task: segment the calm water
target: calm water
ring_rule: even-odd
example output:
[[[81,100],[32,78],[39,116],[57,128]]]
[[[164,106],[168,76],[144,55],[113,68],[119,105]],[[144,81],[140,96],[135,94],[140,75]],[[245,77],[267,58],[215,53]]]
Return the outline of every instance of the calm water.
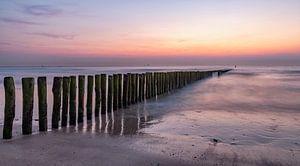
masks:
[[[279,163],[285,165],[300,165],[300,67],[273,67],[267,68],[247,67],[234,70],[220,77],[215,77],[197,82],[184,88],[163,96],[133,106],[129,109],[116,111],[112,114],[104,115],[98,119],[93,119],[93,123],[85,123],[74,128],[67,128],[66,131],[79,131],[97,133],[107,133],[111,135],[145,134],[155,137],[150,143],[148,139],[142,139],[130,146],[137,149],[146,149],[152,152],[181,158],[192,157],[192,161],[203,160],[201,154],[205,153],[217,155],[206,156],[205,160],[217,160],[221,158],[233,160],[237,157],[245,163],[274,164]],[[4,76],[13,75],[19,78],[23,76],[29,76],[46,75],[50,77],[55,75],[86,74],[124,72],[137,72],[163,70],[171,70],[175,68],[99,68],[47,68],[47,70],[32,68],[4,68],[0,69],[1,82]],[[15,122],[15,135],[20,135],[21,113],[20,84],[17,82],[17,110]],[[3,85],[0,89],[0,111],[4,106]],[[51,103],[52,95],[49,91],[49,122],[51,119]],[[0,115],[0,124],[3,124],[3,111]],[[36,104],[34,119],[37,119]],[[37,121],[34,121],[35,129],[37,131]],[[207,66],[200,69],[208,69]]]

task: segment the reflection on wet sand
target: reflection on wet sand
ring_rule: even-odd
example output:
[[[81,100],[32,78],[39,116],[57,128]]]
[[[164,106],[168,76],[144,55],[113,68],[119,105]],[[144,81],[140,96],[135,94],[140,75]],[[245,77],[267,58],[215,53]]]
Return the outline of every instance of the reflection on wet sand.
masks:
[[[92,133],[90,134],[99,133],[103,133],[111,135],[130,135],[139,134],[139,130],[145,127],[150,124],[151,124],[150,121],[154,118],[148,114],[145,110],[145,106],[142,102],[141,104],[136,105],[129,109],[122,109],[105,114],[98,117],[90,121],[85,121],[84,123],[80,124],[79,123],[77,127],[72,127],[62,128],[63,131],[69,132],[73,130],[74,131],[85,133]]]

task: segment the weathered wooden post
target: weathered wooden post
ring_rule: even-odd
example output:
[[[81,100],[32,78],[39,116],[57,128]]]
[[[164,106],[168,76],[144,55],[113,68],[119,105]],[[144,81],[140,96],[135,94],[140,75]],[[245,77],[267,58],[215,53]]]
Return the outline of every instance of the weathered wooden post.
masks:
[[[135,104],[136,100],[136,87],[137,89],[136,80],[136,74],[132,74],[131,81],[131,89],[132,89],[131,93],[132,91],[131,95],[132,99],[131,97],[131,104]]]
[[[158,82],[157,79],[158,81],[157,74],[156,72],[154,76],[154,81],[153,85],[154,87],[153,91],[154,93],[154,97],[156,97],[157,93],[157,86]]]
[[[152,80],[152,72],[150,72],[149,75],[149,98],[152,98],[152,92],[153,94],[152,90],[153,86],[152,85],[153,78]]]
[[[165,90],[165,82],[166,81],[165,77],[166,79],[165,75],[166,75],[164,71],[162,74],[162,93],[163,95],[166,91]]]
[[[34,78],[22,78],[22,83],[23,101],[23,106],[22,125],[22,131],[23,135],[27,135],[32,133],[32,121],[33,111],[34,93]]]
[[[111,112],[112,111],[113,97],[113,80],[111,75],[109,75],[108,78],[108,90],[107,105],[107,112]]]
[[[174,89],[174,72],[172,72],[171,75],[170,85],[171,91]]]
[[[123,77],[123,106],[125,109],[128,105],[128,85],[129,87],[128,82],[128,74],[124,74]]]
[[[39,116],[39,131],[47,131],[48,126],[47,121],[47,81],[46,77],[39,77],[38,80],[38,98]]]
[[[68,114],[69,98],[70,85],[70,81],[69,77],[63,77],[63,95],[62,112],[62,116],[61,114],[62,118],[61,125],[63,127],[67,126]]]
[[[52,121],[52,129],[57,129],[59,126],[60,116],[61,102],[62,84],[62,78],[60,77],[54,77],[53,82],[52,92],[53,94],[53,104]]]
[[[144,72],[142,75],[142,101],[146,100],[145,99],[145,92],[146,84],[145,86],[146,82],[146,75]]]
[[[138,75],[139,87],[139,96],[138,101],[141,102],[142,100],[142,92],[143,84],[142,86],[143,82],[142,84],[142,77],[143,79],[142,74],[140,74]]]
[[[69,108],[70,108],[69,113],[70,121],[70,125],[76,125],[76,95],[77,89],[76,80],[76,76],[71,76],[70,79],[70,93]]]
[[[154,81],[155,88],[154,91],[155,89],[154,96],[155,97],[159,96],[158,95],[158,73],[156,73],[158,72],[154,73],[154,79],[155,83]]]
[[[156,97],[156,77],[155,73],[152,73],[152,97]]]
[[[171,90],[171,82],[172,78],[171,74],[173,73],[169,72],[168,73],[168,92],[172,91]]]
[[[107,102],[106,97],[106,87],[107,83],[105,82],[107,82],[107,78],[106,74],[101,74],[101,114],[105,114],[106,112],[106,100]]]
[[[3,132],[3,139],[11,139],[12,137],[13,122],[15,115],[15,88],[14,81],[13,77],[5,77],[4,79],[5,97],[4,121]]]
[[[80,75],[78,78],[78,117],[77,119],[78,123],[82,123],[83,122],[84,108],[84,97],[85,91],[84,93],[85,89],[85,77],[84,75]]]
[[[132,74],[131,73],[127,73],[128,79],[128,97],[127,102],[128,100],[127,106],[131,105],[132,99]]]
[[[158,91],[157,89],[158,93],[159,96],[161,93],[161,81],[162,83],[161,78],[161,74],[159,71],[158,76],[158,83],[157,87]]]
[[[86,105],[87,115],[87,120],[92,120],[92,112],[93,96],[93,91],[94,77],[91,75],[89,75],[88,78],[87,93],[87,101]]]
[[[134,103],[137,103],[138,102],[139,94],[139,78],[138,80],[139,75],[138,77],[139,74],[136,73],[135,76],[135,92]]]
[[[150,95],[149,93],[150,96],[148,97],[152,98],[153,96],[153,76],[152,78],[153,73],[151,73],[153,72],[149,73],[149,82],[150,80],[149,85],[150,86],[149,89],[150,87],[149,91]]]
[[[119,78],[118,74],[114,74],[113,77],[113,85],[114,83],[113,92],[113,110],[117,110],[119,101],[118,99],[119,95],[118,92],[119,94],[119,84],[118,86],[119,82]]]
[[[123,80],[122,82],[123,78],[122,80],[122,74],[118,74],[119,79],[117,80],[119,81],[118,86],[119,86],[118,91],[119,89],[118,94],[118,108],[122,108],[123,102],[122,104],[123,101],[122,96],[123,98],[122,93],[123,93],[122,90],[123,85],[122,84]]]
[[[94,111],[95,117],[99,117],[100,110],[101,104],[101,86],[100,81],[101,83],[100,76],[101,75],[95,75],[95,113]]]
[[[146,99],[149,99],[150,97],[150,73],[146,73]]]

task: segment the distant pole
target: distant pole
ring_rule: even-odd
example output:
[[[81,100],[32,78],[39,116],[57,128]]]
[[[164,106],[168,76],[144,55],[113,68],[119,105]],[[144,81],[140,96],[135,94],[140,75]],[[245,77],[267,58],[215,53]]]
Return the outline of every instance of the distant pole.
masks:
[[[46,77],[39,77],[38,80],[38,97],[39,115],[39,131],[47,131],[47,98],[47,81]]]
[[[146,100],[145,99],[145,88],[146,76],[144,72],[142,75],[142,95],[141,93],[142,97],[142,101]]]
[[[22,78],[22,82],[23,100],[23,107],[22,126],[22,131],[23,135],[27,135],[32,133],[32,121],[33,111],[33,107],[34,97],[33,99],[34,93],[34,78]]]
[[[86,105],[87,115],[87,120],[92,120],[92,112],[93,96],[93,89],[94,77],[91,75],[89,75],[88,78],[87,93],[87,101]]]
[[[171,73],[167,72],[166,75],[166,92],[169,93],[169,74]]]
[[[84,75],[80,75],[79,77],[78,75],[78,117],[77,119],[78,123],[82,123],[83,122],[84,106],[84,99],[85,83],[85,77]]]
[[[62,113],[62,117],[61,126],[63,127],[67,126],[68,114],[69,99],[70,83],[70,78],[68,77],[63,77],[63,98]]]
[[[101,83],[100,75],[95,75],[95,110],[94,114],[95,112],[95,117],[99,117],[100,110],[101,104],[101,86],[100,81]]]
[[[61,101],[62,85],[62,78],[60,77],[54,77],[53,82],[52,92],[53,94],[53,104],[52,121],[52,127],[53,129],[57,129],[59,126],[60,117]]]
[[[76,125],[76,97],[77,87],[76,82],[77,84],[76,80],[76,76],[71,76],[70,79],[70,96],[69,105],[70,103],[69,107],[70,107],[69,113],[70,121],[70,125]]]
[[[109,75],[108,78],[108,90],[107,105],[107,112],[111,112],[112,111],[113,97],[113,80],[111,75]]]
[[[4,118],[3,135],[3,139],[11,139],[12,137],[13,121],[15,117],[15,88],[14,81],[13,77],[5,77],[4,80],[5,98]]]
[[[107,82],[107,78],[106,74],[101,74],[101,84],[100,82],[101,86],[101,114],[105,114],[106,112],[106,100],[107,102],[106,97],[106,87],[107,83],[105,82]]]

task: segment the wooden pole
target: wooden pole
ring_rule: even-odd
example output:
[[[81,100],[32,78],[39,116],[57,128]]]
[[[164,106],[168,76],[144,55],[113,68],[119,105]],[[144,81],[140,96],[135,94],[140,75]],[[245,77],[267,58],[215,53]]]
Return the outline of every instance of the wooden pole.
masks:
[[[14,81],[13,77],[5,77],[4,80],[5,95],[5,99],[4,118],[3,135],[3,139],[11,139],[12,137],[13,121],[15,117],[15,88]]]
[[[108,78],[108,90],[107,105],[107,112],[111,112],[112,111],[113,97],[113,80],[111,75],[109,75]]]
[[[86,105],[87,115],[87,120],[92,120],[92,112],[93,96],[94,77],[91,75],[89,75],[88,78],[87,93],[87,101]]]
[[[123,85],[122,84],[123,80],[122,76],[124,76],[122,74],[118,74],[119,79],[117,80],[119,81],[118,86],[119,86],[118,91],[119,89],[118,94],[118,108],[122,108],[123,102],[122,104],[123,100],[123,94],[122,96],[123,92],[122,93],[123,88],[122,90]]]
[[[155,80],[154,73],[151,73],[151,97],[155,97]]]
[[[157,73],[153,73],[153,97],[155,97],[156,99],[157,93]]]
[[[107,78],[106,74],[101,74],[101,114],[105,114],[106,112],[106,100],[107,102],[106,97],[106,87],[107,83],[105,82],[107,82]]]
[[[84,75],[80,75],[78,78],[78,120],[77,118],[78,123],[82,123],[83,122],[84,108],[84,101],[85,81],[85,77]]]
[[[136,73],[132,74],[131,84],[132,92],[131,98],[132,96],[131,100],[131,104],[135,104],[136,102],[136,93],[137,89],[136,80],[136,74],[134,74]]]
[[[62,117],[61,126],[63,127],[67,126],[68,117],[68,113],[69,97],[70,85],[70,81],[69,77],[63,77],[63,95],[62,112]]]
[[[70,95],[69,106],[70,108],[69,113],[70,121],[70,125],[76,125],[76,97],[77,93],[76,95],[77,89],[76,80],[76,76],[71,76],[70,79]]]
[[[146,79],[146,75],[144,72],[142,75],[142,99],[144,102],[145,98],[145,87]]]
[[[46,77],[39,77],[38,80],[38,97],[39,115],[39,131],[47,131],[48,126],[47,121],[47,81]]]
[[[142,93],[143,89],[142,91],[143,87],[143,85],[142,78],[143,80],[142,74],[140,74],[138,75],[139,89],[139,96],[138,101],[141,102],[142,100]]]
[[[145,91],[146,99],[150,98],[149,97],[149,73],[146,73],[146,84],[145,87],[146,85],[145,89],[147,89]]]
[[[34,78],[22,78],[22,82],[23,100],[23,107],[22,126],[22,131],[23,135],[27,135],[32,133],[32,118],[33,114],[34,90]]]
[[[123,77],[123,107],[126,108],[127,108],[128,104],[128,85],[129,87],[128,82],[129,77],[128,79],[128,74],[124,74]]]
[[[149,73],[149,98],[152,98],[152,86],[153,88],[152,83],[152,73],[153,72]]]
[[[138,82],[139,78],[138,80],[138,74],[137,73],[135,74],[134,75],[135,88],[133,89],[135,89],[134,92],[135,90],[134,97],[134,103],[137,103],[138,102],[139,92],[139,80]]]
[[[169,93],[169,74],[171,73],[167,72],[166,75],[166,92]]]
[[[159,73],[161,72],[157,73],[157,95],[160,95],[161,93],[161,73]]]
[[[131,105],[131,100],[132,102],[131,98],[132,100],[132,74],[131,73],[127,73],[128,78],[127,82],[128,80],[128,93],[127,106]]]
[[[95,117],[99,117],[100,110],[101,104],[101,86],[100,81],[101,83],[100,76],[101,75],[95,75],[95,113],[94,111]]]
[[[57,129],[59,126],[60,116],[61,102],[62,84],[62,78],[60,77],[54,77],[53,82],[52,92],[53,94],[53,104],[52,121],[52,129]]]
[[[114,74],[113,77],[113,85],[114,83],[113,91],[114,89],[113,94],[113,110],[117,110],[119,101],[118,99],[119,95],[118,96],[119,90],[119,84],[118,86],[119,82],[119,78],[118,74]]]

